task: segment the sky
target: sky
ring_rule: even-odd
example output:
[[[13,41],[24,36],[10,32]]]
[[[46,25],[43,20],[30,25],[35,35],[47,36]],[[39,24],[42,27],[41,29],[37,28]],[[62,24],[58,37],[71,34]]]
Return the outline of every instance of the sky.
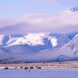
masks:
[[[78,0],[0,0],[0,18],[15,18],[31,13],[41,13],[52,14],[56,14],[67,8],[72,6],[76,6],[78,4]]]
[[[76,6],[78,9],[78,0],[0,0],[0,33],[15,33],[13,32],[17,33],[21,33],[34,32],[69,32],[78,31],[78,12],[73,12],[69,9]],[[18,31],[15,29],[18,28]]]

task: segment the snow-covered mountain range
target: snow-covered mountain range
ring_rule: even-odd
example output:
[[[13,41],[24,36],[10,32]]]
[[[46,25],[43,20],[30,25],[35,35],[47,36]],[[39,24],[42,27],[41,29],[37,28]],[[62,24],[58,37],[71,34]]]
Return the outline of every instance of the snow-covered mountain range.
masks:
[[[7,35],[1,34],[0,37],[0,63],[17,62],[45,62],[60,61],[76,60],[78,60],[78,33],[76,32],[72,32],[74,33],[35,33],[19,34]]]

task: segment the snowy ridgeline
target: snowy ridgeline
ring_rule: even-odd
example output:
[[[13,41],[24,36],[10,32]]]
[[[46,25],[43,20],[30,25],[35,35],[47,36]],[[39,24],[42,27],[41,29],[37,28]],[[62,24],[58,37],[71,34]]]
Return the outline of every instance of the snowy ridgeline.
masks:
[[[72,32],[74,33],[36,33],[38,34],[34,33],[23,34],[9,35],[0,35],[0,64],[9,63],[28,63],[32,62],[32,63],[36,62],[35,63],[39,62],[37,63],[50,62],[54,62],[69,61],[74,61],[78,60],[78,33],[76,32]]]

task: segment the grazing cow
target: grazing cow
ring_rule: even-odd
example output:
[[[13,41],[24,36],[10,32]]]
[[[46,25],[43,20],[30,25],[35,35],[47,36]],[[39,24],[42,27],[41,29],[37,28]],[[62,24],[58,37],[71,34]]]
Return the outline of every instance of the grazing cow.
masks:
[[[30,67],[30,69],[34,69],[34,67]]]
[[[6,67],[5,66],[4,70],[8,70],[10,68]]]
[[[27,67],[23,68],[26,70],[29,68]]]
[[[41,69],[41,67],[36,66],[37,69]]]
[[[22,69],[23,69],[23,67],[19,67]]]

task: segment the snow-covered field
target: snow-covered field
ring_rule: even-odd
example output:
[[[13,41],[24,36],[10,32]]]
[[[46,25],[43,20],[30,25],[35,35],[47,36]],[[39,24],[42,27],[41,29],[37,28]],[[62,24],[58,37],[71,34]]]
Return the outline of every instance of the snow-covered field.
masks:
[[[33,70],[34,69],[30,70],[0,70],[0,78],[78,78],[78,69],[64,69],[56,68],[52,68],[54,69],[49,70],[51,69],[47,70],[37,70],[39,69]]]

